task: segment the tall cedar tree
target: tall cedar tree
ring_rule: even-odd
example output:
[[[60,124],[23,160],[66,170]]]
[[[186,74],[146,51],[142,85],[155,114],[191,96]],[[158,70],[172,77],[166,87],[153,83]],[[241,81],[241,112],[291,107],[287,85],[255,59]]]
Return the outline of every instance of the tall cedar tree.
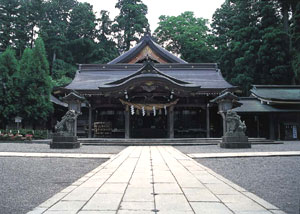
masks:
[[[98,21],[99,29],[97,36],[98,41],[99,41],[97,50],[99,58],[96,62],[99,63],[107,63],[117,57],[119,53],[118,52],[117,46],[113,39],[111,36],[113,31],[112,30],[112,22],[109,17],[109,12],[101,9],[100,13],[100,17]]]
[[[19,77],[18,72],[18,62],[15,56],[15,51],[8,47],[0,56],[0,127],[5,128],[8,122],[13,120],[13,119],[17,114],[20,107],[19,98],[20,97],[19,92],[20,91],[15,88],[18,84]]]
[[[180,56],[185,60],[189,62],[213,62],[213,49],[211,44],[209,44],[209,37],[208,33],[207,20],[200,18],[196,18],[192,12],[185,12],[178,16],[159,16],[159,25],[155,31],[154,35],[157,39],[158,43],[160,44],[170,51]]]
[[[70,13],[70,20],[68,26],[66,38],[67,38],[67,48],[70,53],[72,58],[68,62],[72,64],[81,63],[87,63],[95,61],[98,58],[97,53],[97,45],[95,41],[96,35],[96,17],[93,11],[93,7],[87,3],[79,3],[75,5]]]
[[[50,95],[52,88],[51,83],[51,79],[49,75],[49,65],[47,59],[44,45],[43,41],[40,37],[35,40],[35,46],[32,52],[32,57],[30,51],[26,50],[22,59],[21,67],[24,69],[24,74],[25,78],[24,83],[24,112],[26,113],[26,117],[31,119],[31,123],[41,123],[47,120],[49,113],[53,112],[53,107],[50,101]]]
[[[15,46],[16,30],[17,20],[19,16],[20,10],[20,1],[22,0],[0,0],[0,50],[4,51],[7,48],[11,46],[13,47]]]
[[[212,27],[215,38],[215,44],[217,48],[218,56],[220,67],[226,79],[230,82],[235,85],[241,86],[245,94],[249,91],[251,84],[290,84],[291,74],[289,63],[289,53],[287,41],[280,19],[278,6],[274,1],[226,0],[220,9],[217,9],[213,17]]]
[[[75,0],[52,0],[50,1],[46,1],[43,6],[45,11],[45,14],[40,22],[40,34],[43,39],[45,43],[45,46],[47,50],[48,58],[50,64],[52,74],[52,65],[56,58],[62,59],[65,61],[72,61],[72,54],[68,51],[67,46],[68,42],[67,37],[67,33],[69,22],[70,17],[70,13],[74,7],[78,2]]]
[[[114,30],[116,33],[118,41],[118,45],[121,52],[129,50],[131,46],[131,41],[139,41],[139,40],[143,34],[150,31],[148,20],[146,17],[148,10],[147,6],[140,0],[118,0],[118,1],[115,7],[119,9],[120,13],[115,19],[116,22],[114,26]]]
[[[291,50],[293,58],[292,59],[292,65],[294,73],[296,78],[297,84],[300,84],[300,3],[299,1],[295,8],[293,15],[292,24],[292,33],[291,37],[292,45],[292,50]]]

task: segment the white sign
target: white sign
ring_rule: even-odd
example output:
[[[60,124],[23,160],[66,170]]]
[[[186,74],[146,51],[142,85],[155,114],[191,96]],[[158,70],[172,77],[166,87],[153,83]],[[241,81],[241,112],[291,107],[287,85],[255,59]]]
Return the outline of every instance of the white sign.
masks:
[[[297,126],[295,125],[293,125],[293,139],[297,139],[298,138],[297,135]]]
[[[15,122],[17,123],[21,123],[22,121],[22,117],[17,116],[16,118],[15,116]]]

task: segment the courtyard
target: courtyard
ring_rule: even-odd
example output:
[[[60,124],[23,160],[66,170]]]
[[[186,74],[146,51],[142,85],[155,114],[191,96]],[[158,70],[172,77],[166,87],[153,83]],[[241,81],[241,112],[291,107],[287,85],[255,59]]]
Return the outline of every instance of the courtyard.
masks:
[[[215,145],[179,146],[126,147],[122,146],[91,146],[83,145],[80,149],[66,150],[50,150],[48,144],[0,143],[1,177],[1,192],[3,196],[0,200],[1,213],[44,213],[94,213],[120,213],[199,213],[204,208],[210,213],[282,213],[281,210],[289,214],[299,213],[300,185],[300,175],[299,156],[243,157],[246,153],[289,151],[300,151],[300,141],[289,142],[287,141],[282,144],[253,145],[251,149],[238,150],[222,149]],[[238,153],[240,157],[212,158],[194,158],[200,165],[188,158],[189,155],[206,154],[219,154],[221,153]],[[68,198],[63,199],[62,195],[69,197],[70,201],[85,201],[85,205],[80,211],[66,206],[61,211],[58,204],[67,202]],[[248,211],[233,205],[238,203],[233,195],[243,194],[245,199],[244,203],[249,205]],[[124,153],[131,157],[123,160]],[[203,192],[207,188],[212,194]],[[245,198],[245,194],[252,199]],[[96,206],[101,202],[103,206]],[[173,204],[170,209],[170,200]],[[86,191],[90,189],[93,193]]]

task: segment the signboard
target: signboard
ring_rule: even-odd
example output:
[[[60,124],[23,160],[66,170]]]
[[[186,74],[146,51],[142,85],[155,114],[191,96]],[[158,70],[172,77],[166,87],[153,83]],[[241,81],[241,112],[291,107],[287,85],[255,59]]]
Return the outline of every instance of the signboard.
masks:
[[[16,124],[17,123],[21,123],[22,121],[22,117],[16,116],[15,119]]]
[[[292,129],[293,139],[297,139],[298,138],[297,135],[297,126],[295,125],[294,124]]]

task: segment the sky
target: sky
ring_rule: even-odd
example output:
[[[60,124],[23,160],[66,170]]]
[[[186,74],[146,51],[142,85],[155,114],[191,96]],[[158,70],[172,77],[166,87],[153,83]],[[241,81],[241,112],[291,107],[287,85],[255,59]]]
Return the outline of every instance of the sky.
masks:
[[[193,11],[196,17],[201,17],[207,19],[211,21],[212,16],[216,9],[220,7],[225,0],[143,0],[143,3],[148,6],[148,13],[147,17],[149,21],[150,27],[152,32],[157,28],[157,24],[159,20],[159,15],[176,16],[186,11]],[[110,18],[113,19],[120,11],[114,7],[118,0],[78,0],[81,2],[87,2],[93,5],[94,10],[98,16],[101,10],[106,10],[110,12]]]

